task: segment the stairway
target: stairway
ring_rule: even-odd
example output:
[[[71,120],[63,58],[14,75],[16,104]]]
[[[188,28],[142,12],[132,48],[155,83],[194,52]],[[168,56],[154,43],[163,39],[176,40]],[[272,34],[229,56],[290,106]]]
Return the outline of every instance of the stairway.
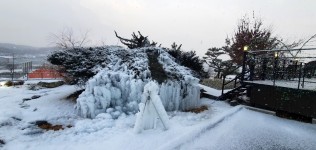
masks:
[[[250,105],[250,99],[247,91],[249,91],[251,86],[250,85],[242,84],[242,85],[235,88],[230,91],[225,93],[221,95],[219,99],[222,100],[226,100],[231,106],[235,106],[241,104],[246,105]]]
[[[228,102],[231,106],[235,106],[241,104],[246,105],[250,105],[250,91],[251,85],[249,85],[245,82],[243,81],[251,79],[249,78],[251,77],[244,75],[250,72],[249,71],[245,71],[244,74],[242,73],[238,75],[233,79],[225,82],[225,78],[224,76],[222,87],[222,94],[219,98],[219,100],[224,100]],[[225,93],[223,92],[225,88],[225,84],[226,85],[233,82],[235,82],[234,85],[235,88]],[[235,86],[238,85],[240,86]],[[240,84],[237,84],[238,83]]]

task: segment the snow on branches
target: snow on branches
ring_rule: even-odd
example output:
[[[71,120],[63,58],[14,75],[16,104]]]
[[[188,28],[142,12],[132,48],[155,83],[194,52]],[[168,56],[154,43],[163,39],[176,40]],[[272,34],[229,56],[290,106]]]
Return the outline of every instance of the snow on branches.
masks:
[[[149,66],[151,62],[148,58],[148,53],[153,53],[157,54],[157,59],[167,76],[166,80],[159,84],[159,96],[163,105],[167,111],[178,110],[184,110],[192,108],[199,104],[200,89],[198,85],[198,79],[192,76],[190,69],[179,65],[175,63],[172,57],[162,48],[150,47],[146,47],[146,48],[123,50],[119,53],[125,53],[123,57],[119,57],[118,53],[112,52],[108,59],[109,60],[105,68],[99,68],[102,70],[86,83],[86,90],[78,97],[76,108],[79,115],[89,118],[95,118],[98,114],[105,113],[110,114],[113,118],[117,118],[121,115],[125,114],[135,114],[139,109],[138,105],[141,101],[141,96],[144,90],[144,86],[151,81],[153,81],[152,75],[157,73],[157,71]]]

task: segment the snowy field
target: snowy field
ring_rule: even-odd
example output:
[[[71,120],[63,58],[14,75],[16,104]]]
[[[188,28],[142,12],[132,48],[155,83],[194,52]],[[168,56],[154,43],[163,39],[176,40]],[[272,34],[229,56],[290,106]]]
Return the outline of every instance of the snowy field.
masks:
[[[6,143],[0,149],[7,150],[83,150],[89,149],[93,150],[104,149],[114,150],[153,149],[222,149],[227,150],[232,149],[242,150],[249,149],[316,149],[316,125],[299,122],[280,118],[248,110],[240,106],[232,107],[224,102],[202,99],[202,105],[206,105],[209,109],[198,114],[187,112],[168,112],[168,116],[170,120],[170,129],[165,131],[159,123],[155,129],[146,130],[139,134],[136,134],[133,129],[136,119],[135,115],[121,115],[118,119],[114,120],[109,116],[99,115],[94,119],[88,119],[79,117],[75,114],[74,101],[64,99],[79,88],[67,85],[52,89],[43,89],[36,91],[32,91],[27,89],[26,85],[15,87],[0,87],[0,139]],[[40,120],[45,120],[55,125],[63,125],[64,130],[54,131],[46,131],[39,128],[31,123]],[[39,98],[26,101],[23,102],[22,98],[29,98],[35,95],[39,95]],[[69,124],[73,127],[68,128]]]

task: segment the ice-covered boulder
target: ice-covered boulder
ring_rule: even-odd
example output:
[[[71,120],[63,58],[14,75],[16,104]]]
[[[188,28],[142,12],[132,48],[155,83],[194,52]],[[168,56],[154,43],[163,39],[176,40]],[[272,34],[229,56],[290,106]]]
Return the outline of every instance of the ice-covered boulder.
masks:
[[[198,105],[200,94],[200,89],[198,85],[198,79],[192,76],[191,70],[185,67],[178,65],[174,60],[163,48],[147,47],[148,48],[134,49],[116,49],[107,56],[108,60],[106,68],[96,68],[101,70],[97,74],[87,82],[85,91],[81,94],[77,100],[76,109],[80,116],[90,118],[95,118],[98,114],[103,113],[109,114],[114,118],[116,118],[123,114],[135,114],[138,110],[138,105],[141,101],[141,96],[143,92],[145,84],[154,80],[159,83],[159,95],[164,106],[167,111],[180,110],[184,110],[192,108]]]

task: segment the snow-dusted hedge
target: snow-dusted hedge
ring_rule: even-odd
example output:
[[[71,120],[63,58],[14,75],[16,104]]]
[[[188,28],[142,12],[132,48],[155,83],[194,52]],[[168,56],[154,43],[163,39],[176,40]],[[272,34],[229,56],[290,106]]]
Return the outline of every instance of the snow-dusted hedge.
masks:
[[[60,71],[63,72],[65,78],[68,83],[72,84],[83,85],[92,77],[97,74],[98,70],[95,69],[102,66],[106,66],[109,60],[108,56],[114,52],[125,52],[124,48],[117,46],[103,46],[105,47],[83,48],[85,47],[76,48],[64,49],[52,52],[47,59],[51,64],[60,66]],[[120,53],[116,53],[118,58],[120,55]]]
[[[167,75],[168,79],[159,85],[159,94],[166,111],[181,110],[185,110],[197,106],[199,102],[200,93],[200,89],[198,85],[198,79],[192,76],[191,72],[188,68],[178,65],[170,55],[161,48],[148,47],[150,48],[134,49],[123,49],[118,51],[117,49],[111,53],[108,57],[109,62],[106,68],[102,68],[97,75],[92,78],[87,82],[86,89],[78,98],[76,108],[79,114],[84,117],[90,118],[94,118],[101,113],[108,113],[114,118],[118,117],[122,114],[135,114],[138,110],[138,104],[140,103],[145,84],[153,80],[151,74],[156,73],[150,71],[149,62],[147,53],[154,53],[158,54],[158,61],[163,67],[164,71]]]

